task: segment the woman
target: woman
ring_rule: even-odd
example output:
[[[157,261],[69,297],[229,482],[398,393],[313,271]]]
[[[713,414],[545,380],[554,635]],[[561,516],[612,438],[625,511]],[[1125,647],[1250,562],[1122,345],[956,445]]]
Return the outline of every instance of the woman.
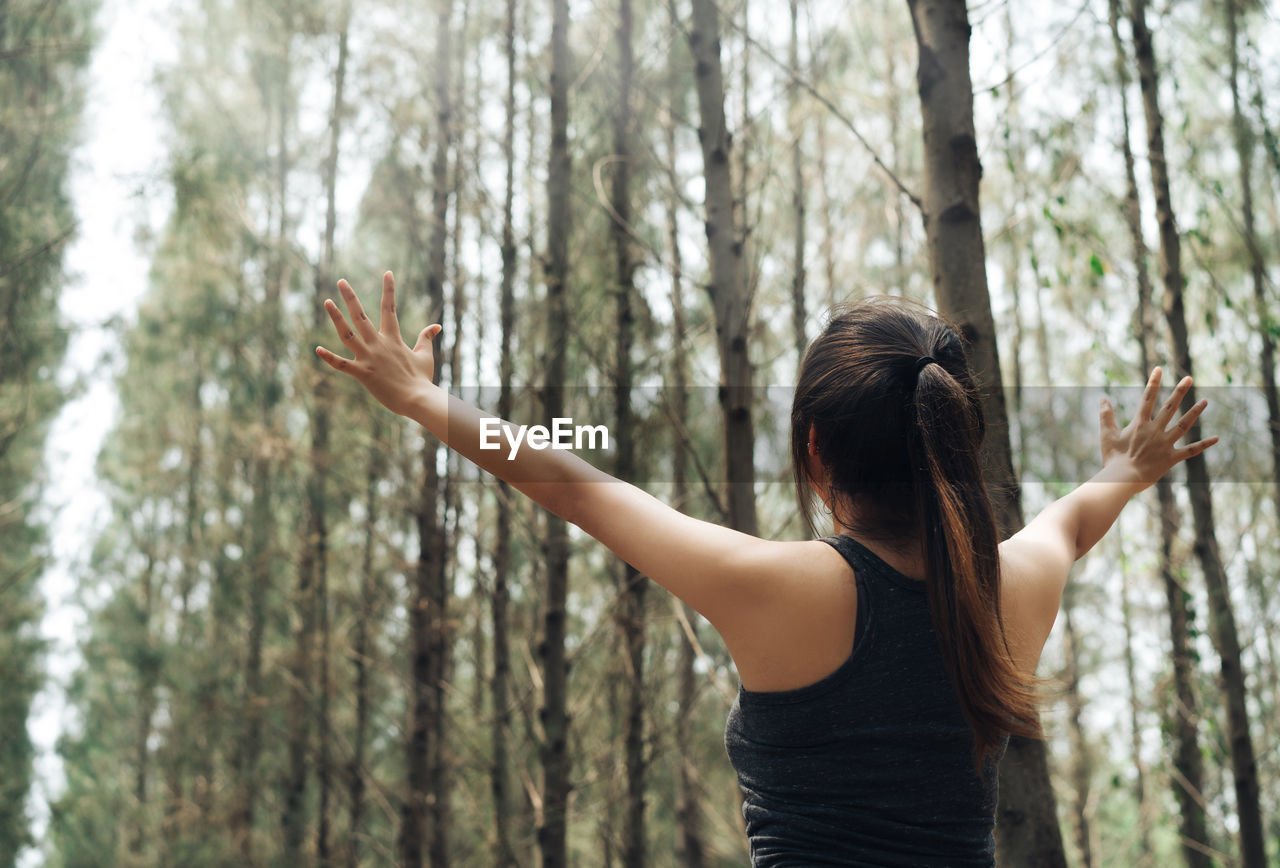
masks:
[[[353,323],[329,300],[325,306],[353,360],[318,346],[320,359],[358,379],[384,406],[419,423],[459,453],[598,539],[620,557],[700,612],[721,634],[739,672],[741,689],[728,718],[725,743],[742,787],[753,865],[992,866],[996,764],[1009,734],[1039,735],[1033,680],[1039,656],[1056,617],[1069,568],[1106,533],[1127,501],[1181,461],[1207,449],[1217,438],[1176,446],[1207,404],[1202,400],[1171,425],[1192,380],[1185,378],[1157,411],[1161,369],[1153,369],[1135,420],[1121,431],[1105,398],[1101,407],[1102,468],[1092,479],[1047,508],[1012,538],[1000,543],[978,463],[983,422],[975,383],[956,330],[918,308],[892,299],[863,302],[838,312],[806,354],[797,383],[791,425],[793,462],[801,505],[808,523],[813,492],[833,518],[833,537],[794,543],[763,540],[684,515],[564,450],[480,448],[487,416],[432,384],[434,324],[422,330],[412,350],[403,342],[396,316],[393,276],[384,274],[380,329],[374,327],[348,283],[338,282]]]

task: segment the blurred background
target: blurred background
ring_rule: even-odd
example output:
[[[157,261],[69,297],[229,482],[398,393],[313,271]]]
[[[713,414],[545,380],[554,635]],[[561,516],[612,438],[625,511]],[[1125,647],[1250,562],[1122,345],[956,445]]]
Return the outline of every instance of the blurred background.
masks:
[[[560,415],[611,429],[611,449],[583,456],[691,514],[778,539],[805,536],[786,459],[790,394],[800,356],[833,304],[880,293],[916,298],[956,319],[973,345],[987,400],[989,471],[1006,531],[1097,470],[1097,397],[1110,394],[1127,421],[1151,365],[1166,365],[1166,385],[1192,367],[1219,447],[1140,497],[1077,571],[1044,658],[1046,743],[1014,745],[1004,763],[999,833],[1002,865],[1280,865],[1279,409],[1275,391],[1280,164],[1276,9],[1256,0],[977,2],[774,0],[0,0],[0,865],[742,865],[747,859],[736,780],[723,749],[723,723],[739,683],[711,627],[591,540],[450,454],[313,357],[317,342],[339,349],[321,305],[345,276],[373,309],[383,270],[395,271],[405,335],[439,320],[440,382],[490,411],[529,425]]]

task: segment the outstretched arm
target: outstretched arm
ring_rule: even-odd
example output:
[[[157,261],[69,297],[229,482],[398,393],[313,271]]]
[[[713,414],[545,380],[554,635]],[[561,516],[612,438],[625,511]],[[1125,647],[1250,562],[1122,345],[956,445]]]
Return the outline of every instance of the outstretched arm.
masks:
[[[501,449],[481,449],[485,424],[492,432],[495,419],[433,384],[434,362],[432,342],[443,328],[435,323],[422,330],[413,349],[402,340],[395,310],[394,279],[389,271],[384,275],[380,328],[375,328],[346,280],[338,285],[353,322],[349,323],[331,299],[324,303],[341,339],[356,358],[346,359],[320,346],[315,353],[329,365],[358,379],[386,408],[414,420],[473,463],[504,480],[552,512],[582,528],[630,564],[698,610],[724,633],[747,607],[759,607],[758,596],[770,587],[766,579],[776,571],[779,545],[686,516],[633,485],[620,481],[567,450],[520,448],[511,456],[504,436]]]
[[[1136,416],[1123,430],[1118,428],[1111,403],[1103,397],[1100,412],[1101,443],[1103,467],[1094,477],[1048,507],[1000,546],[1002,566],[1005,572],[1004,587],[1013,604],[1032,611],[1031,621],[1038,626],[1042,645],[1055,619],[1071,566],[1107,533],[1130,498],[1153,484],[1177,464],[1206,450],[1220,439],[1216,435],[1182,447],[1177,445],[1208,404],[1202,399],[1172,424],[1177,410],[1193,380],[1185,376],[1157,412],[1156,408],[1162,372],[1159,366],[1152,371]]]

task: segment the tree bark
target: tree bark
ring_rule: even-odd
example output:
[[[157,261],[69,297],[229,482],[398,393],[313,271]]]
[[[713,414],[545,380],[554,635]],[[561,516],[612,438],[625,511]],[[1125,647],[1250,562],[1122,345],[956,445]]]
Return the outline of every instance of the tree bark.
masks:
[[[152,628],[156,591],[154,543],[148,541],[142,544],[145,560],[141,578],[141,598],[138,610],[138,647],[135,664],[138,687],[138,714],[134,748],[134,787],[135,815],[129,842],[129,851],[135,858],[141,858],[149,836],[149,824],[147,816],[148,790],[151,751],[149,745],[152,728],[152,721],[157,705],[157,689],[160,672]]]
[[[431,769],[429,862],[433,865],[447,865],[451,857],[446,833],[452,824],[451,809],[452,753],[446,738],[449,717],[448,698],[451,692],[453,648],[461,616],[449,614],[449,603],[453,598],[459,550],[459,491],[462,457],[452,450],[445,450],[445,472],[441,484],[441,514],[440,557],[435,591],[438,597],[439,623],[432,636],[436,671],[433,683],[433,743]],[[439,261],[442,297],[446,273],[450,284],[447,303],[451,311],[451,326],[445,326],[453,337],[447,356],[447,390],[460,395],[463,384],[461,342],[467,306],[467,291],[461,253],[462,233],[462,209],[455,204],[462,200],[465,165],[465,129],[453,120],[466,101],[466,37],[470,16],[470,2],[463,0],[456,38],[459,48],[449,113],[449,143],[455,157],[450,168],[446,151],[440,166],[432,170],[439,180],[448,179],[445,200],[435,219],[442,223],[449,248],[447,273],[445,258]],[[450,196],[455,202],[449,227],[448,200]],[[439,27],[453,26],[442,18]],[[454,3],[450,0],[450,22]]]
[[[316,853],[319,864],[324,867],[330,863],[332,767],[330,722],[331,685],[330,680],[331,633],[330,628],[327,561],[328,541],[323,512],[326,498],[321,485],[317,490],[316,537],[316,587],[320,632],[320,658],[317,773],[318,795],[316,841]],[[317,296],[315,303],[317,326],[323,328],[323,293],[331,292],[333,281],[334,242],[336,227],[336,189],[341,127],[344,114],[343,94],[345,86],[350,18],[349,2],[343,6],[339,25],[338,54],[334,76],[334,91],[330,117],[329,148],[325,171],[326,211],[322,265],[317,274]],[[317,424],[317,433],[324,432],[318,445],[321,458],[319,466],[328,474],[328,417],[324,409],[329,397],[327,385],[323,390],[317,388],[316,400],[317,412],[324,412],[323,425]],[[331,378],[327,376],[319,381],[332,384]]]
[[[1247,868],[1261,868],[1266,862],[1255,755],[1247,715],[1244,675],[1241,666],[1239,640],[1224,569],[1216,538],[1211,486],[1205,458],[1202,453],[1186,461],[1189,492],[1195,529],[1195,550],[1208,586],[1211,631],[1221,664],[1221,682],[1228,719],[1228,742],[1231,756],[1240,831],[1241,863]],[[1180,242],[1172,209],[1168,168],[1163,139],[1163,118],[1158,102],[1158,77],[1151,36],[1146,23],[1146,0],[1130,0],[1135,52],[1147,123],[1148,149],[1160,236],[1161,271],[1166,290],[1164,308],[1171,335],[1177,378],[1193,375],[1184,308],[1184,282],[1180,261]],[[1187,443],[1202,439],[1198,420],[1189,430]],[[1197,401],[1194,384],[1184,399],[1190,406]]]
[[[1072,812],[1075,821],[1076,843],[1081,865],[1085,868],[1092,868],[1094,863],[1089,818],[1089,799],[1092,771],[1088,756],[1088,747],[1082,723],[1083,702],[1079,686],[1080,670],[1079,638],[1074,626],[1073,613],[1074,601],[1064,601],[1063,612],[1068,664],[1068,679],[1066,687],[1072,758],[1071,776],[1073,793]],[[1074,595],[1069,585],[1067,593]]]
[[[749,352],[751,333],[750,313],[751,293],[744,279],[743,240],[735,219],[731,164],[731,139],[725,121],[723,76],[720,57],[719,10],[714,0],[693,0],[693,17],[688,39],[695,66],[696,89],[700,112],[700,138],[705,178],[705,227],[711,266],[709,291],[713,307],[721,369],[719,398],[724,420],[729,525],[735,529],[755,536],[758,532],[754,493],[753,373]]]
[[[372,613],[380,594],[374,563],[374,550],[380,517],[378,485],[385,475],[384,426],[380,416],[375,416],[367,460],[360,594],[355,615],[354,639],[351,657],[354,670],[355,718],[352,736],[352,754],[348,770],[349,829],[345,851],[347,868],[357,868],[361,863],[361,840],[364,818],[364,794],[366,786],[366,755],[371,702],[369,680],[370,659],[374,645],[370,625],[377,622]]]
[[[1022,416],[1024,396],[1023,385],[1025,374],[1022,354],[1024,330],[1022,315],[1023,301],[1021,275],[1023,237],[1016,204],[1009,215],[1008,238],[1009,257],[1006,264],[1005,279],[1012,301],[1013,333],[1011,337],[1012,353],[1012,419],[1017,425],[1011,425],[1011,446],[1016,478],[1021,479],[1026,462],[1026,423]],[[1005,8],[1007,82],[1003,88],[1007,98],[1006,109],[1001,118],[1005,161],[1008,166],[1024,166],[1025,150],[1015,131],[1020,129],[1018,89],[1013,59],[1016,42],[1012,5],[1008,4]],[[1025,175],[1019,175],[1015,187],[1015,202],[1025,206],[1029,199]],[[1032,285],[1032,293],[1039,309],[1039,280],[1037,276]],[[1032,265],[1033,274],[1038,270],[1033,256]],[[899,229],[899,248],[901,244],[901,229]],[[901,204],[902,198],[900,194],[896,201]]]
[[[407,763],[407,791],[403,807],[400,846],[402,866],[414,868],[424,863],[424,850],[432,865],[447,864],[447,783],[436,775],[444,749],[444,658],[449,642],[447,634],[447,590],[445,576],[445,535],[441,513],[441,480],[437,463],[438,441],[427,434],[422,456],[423,476],[416,512],[419,551],[410,606],[412,657],[411,708]],[[428,311],[443,316],[448,234],[449,180],[449,152],[452,144],[451,83],[452,0],[436,0],[436,44],[434,68],[436,122],[433,131],[431,236],[429,240],[425,295]],[[444,359],[438,335],[433,350],[436,359]],[[443,365],[437,365],[433,375],[438,384]]]
[[[1209,868],[1209,856],[1194,844],[1208,844],[1205,811],[1198,797],[1203,790],[1203,765],[1197,737],[1197,702],[1193,685],[1193,669],[1188,626],[1192,619],[1188,596],[1177,579],[1171,558],[1179,521],[1171,483],[1167,476],[1156,483],[1160,544],[1159,570],[1169,612],[1175,700],[1172,716],[1174,743],[1175,792],[1180,808],[1179,831],[1188,868]],[[1152,286],[1147,265],[1148,249],[1143,236],[1141,206],[1131,142],[1127,95],[1130,80],[1127,53],[1119,32],[1120,0],[1109,0],[1109,21],[1116,55],[1115,68],[1121,99],[1122,125],[1122,148],[1126,171],[1125,216],[1132,244],[1138,291],[1135,331],[1140,335],[1140,377],[1149,374],[1156,351],[1156,328],[1152,307]],[[1142,816],[1144,852],[1150,852],[1149,816]],[[1136,710],[1132,719],[1136,746],[1137,736]],[[1144,801],[1140,765],[1139,800]],[[1127,665],[1131,668],[1131,652],[1127,646]]]
[[[508,743],[511,727],[509,688],[511,670],[508,631],[509,580],[512,568],[511,559],[512,506],[510,485],[499,479],[493,561],[493,580],[491,602],[493,674],[491,687],[493,715],[491,734],[492,762],[490,778],[494,815],[494,864],[501,867],[516,864],[511,840],[512,808],[509,784],[511,777]],[[513,408],[512,387],[514,364],[512,345],[514,334],[514,287],[518,262],[514,227],[515,167],[514,144],[516,107],[515,94],[516,68],[516,0],[507,0],[504,39],[507,70],[503,148],[505,175],[501,245],[502,264],[499,309],[500,335],[500,388],[497,411],[500,418],[509,419]]]
[[[1071,754],[1069,773],[1072,787],[1071,811],[1078,854],[1083,868],[1091,868],[1093,862],[1091,829],[1089,819],[1089,794],[1092,776],[1092,768],[1088,752],[1088,742],[1082,724],[1084,700],[1080,690],[1080,652],[1073,617],[1080,589],[1077,577],[1068,583],[1062,596],[1061,607],[1067,661],[1067,678],[1064,687],[1067,702],[1069,739]],[[1031,263],[1033,283],[1037,290],[1033,293],[1040,378],[1046,387],[1053,382],[1052,359],[1045,313],[1039,288],[1046,285],[1034,256]],[[1052,478],[1057,481],[1067,478],[1062,459],[1064,453],[1058,428],[1051,424],[1044,435],[1050,456]]]
[[[290,765],[282,819],[285,859],[299,861],[305,827],[304,804],[306,785],[314,760],[309,754],[310,720],[316,715],[320,739],[315,766],[321,792],[316,831],[317,855],[323,865],[328,860],[328,796],[330,783],[328,741],[327,635],[323,637],[320,650],[322,678],[313,679],[316,622],[319,615],[322,632],[327,632],[327,582],[328,532],[326,506],[329,465],[329,408],[332,392],[331,378],[323,375],[315,379],[311,416],[311,438],[306,497],[306,529],[299,565],[295,603],[299,612],[288,719]],[[331,292],[336,218],[336,185],[342,103],[347,57],[347,25],[345,19],[340,30],[329,126],[329,148],[323,172],[326,213],[321,255],[315,273],[313,300],[316,329],[323,329],[328,318],[322,304]]]
[[[616,330],[615,382],[616,456],[616,477],[627,482],[634,480],[636,473],[634,418],[631,405],[633,374],[631,356],[635,326],[633,309],[635,260],[631,245],[632,220],[631,189],[633,146],[632,76],[634,67],[631,0],[619,0],[617,34],[619,81],[614,122],[614,168],[610,200],[614,218],[609,230],[615,258]],[[644,679],[646,578],[630,565],[621,561],[617,567],[620,579],[619,623],[626,670],[625,729],[626,807],[624,812],[622,864],[628,868],[642,868],[646,863],[645,786],[647,763],[644,745],[645,684]]]
[[[677,665],[677,703],[674,735],[678,767],[676,781],[677,863],[688,868],[702,868],[705,864],[705,847],[701,827],[701,801],[693,743],[693,714],[697,691],[697,677],[694,670],[696,633],[698,615],[684,603],[673,598],[673,603],[683,615],[689,630],[679,629],[679,653]],[[687,335],[684,306],[683,263],[679,243],[679,203],[674,193],[669,193],[666,204],[666,230],[671,282],[670,295],[673,319],[671,368],[673,416],[677,433],[673,455],[673,488],[676,505],[683,509],[688,502],[689,488],[687,480],[687,440],[683,435],[688,426],[687,395],[688,386]],[[676,161],[675,125],[668,121],[664,131],[668,168],[674,178]]]
[[[566,611],[569,553],[566,522],[548,513],[545,547],[546,585],[544,636],[539,650],[543,665],[542,755],[543,777],[543,821],[538,835],[544,868],[565,868],[567,862],[566,839],[570,765],[567,740],[569,721],[567,706]],[[565,335],[568,329],[566,294],[569,272],[571,165],[568,146],[569,24],[567,0],[552,0],[551,142],[547,188],[548,206],[548,254],[546,266],[546,371],[544,405],[546,424],[564,415],[564,390],[566,379]]]
[[[1129,693],[1129,717],[1132,755],[1136,774],[1135,795],[1137,802],[1140,840],[1141,866],[1149,866],[1152,852],[1151,841],[1151,814],[1146,783],[1147,771],[1141,753],[1140,703],[1133,646],[1134,640],[1132,606],[1130,596],[1130,573],[1124,561],[1120,564],[1122,584],[1121,593],[1121,608],[1123,625],[1125,633],[1125,660],[1126,682]]]
[[[263,647],[268,616],[268,590],[275,580],[277,553],[275,544],[274,487],[277,466],[276,443],[281,437],[278,407],[283,389],[279,381],[280,326],[287,274],[286,257],[289,226],[287,202],[288,180],[291,168],[288,142],[292,36],[290,14],[286,9],[280,75],[273,92],[264,93],[264,101],[276,100],[276,187],[271,198],[275,216],[274,239],[266,274],[263,310],[262,358],[259,417],[262,433],[252,460],[249,556],[249,624],[241,715],[243,723],[235,763],[239,794],[232,818],[232,834],[244,865],[255,864],[253,829],[259,786],[258,765],[262,747],[262,718],[268,698],[263,691]]]
[[[835,239],[831,190],[828,181],[828,170],[827,115],[821,114],[816,121],[816,154],[821,206],[819,215],[822,229],[822,239],[819,250],[822,261],[825,280],[825,300],[828,307],[834,305],[837,299],[836,286],[836,275]]]
[[[882,18],[886,25],[885,36],[887,68],[886,77],[892,94],[888,106],[889,137],[891,148],[891,171],[900,178],[907,174],[902,139],[903,104],[902,94],[897,87],[898,49],[896,18],[889,10],[898,6],[896,0],[883,3]],[[906,296],[909,284],[905,247],[906,233],[906,208],[907,198],[901,189],[895,189],[893,209],[894,219],[894,276],[892,294]]]
[[[1273,493],[1277,516],[1280,517],[1280,395],[1277,391],[1276,374],[1276,336],[1280,329],[1280,323],[1266,297],[1266,267],[1257,236],[1252,177],[1254,145],[1254,135],[1243,113],[1240,91],[1239,25],[1242,14],[1241,0],[1229,0],[1225,5],[1227,14],[1234,139],[1238,156],[1243,238],[1248,256],[1261,342],[1260,359],[1264,396],[1267,404],[1270,439],[1272,453]]]
[[[805,193],[803,169],[803,128],[799,116],[799,87],[795,80],[799,72],[798,0],[789,0],[790,26],[789,63],[793,79],[788,86],[790,126],[795,136],[792,148],[792,207],[794,226],[793,266],[791,300],[793,336],[797,357],[797,365],[801,362],[807,349],[805,288],[806,278],[805,245],[806,241]]]
[[[986,427],[982,466],[1003,535],[1016,531],[1022,523],[1018,484],[1013,472],[1006,407],[985,270],[985,252],[980,223],[979,186],[981,171],[974,132],[969,57],[970,28],[965,4],[959,0],[908,0],[919,51],[917,81],[922,107],[925,167],[923,214],[935,294],[940,311],[958,325],[969,346],[969,358],[979,382]],[[997,813],[997,854],[1002,865],[1065,867],[1066,861],[1043,741],[1013,738],[1000,768],[1000,802]]]
[[[200,717],[200,702],[206,690],[207,669],[196,668],[194,681],[181,688],[166,671],[162,676],[170,689],[168,735],[165,746],[158,751],[168,792],[161,822],[161,832],[165,846],[170,847],[189,829],[193,820],[198,823],[208,819],[205,786],[212,772],[213,721],[208,717]],[[201,440],[205,427],[201,390],[204,382],[203,363],[200,347],[192,346],[189,358],[184,354],[183,363],[190,365],[191,378],[189,387],[190,441],[184,448],[186,455],[185,489],[181,511],[183,529],[181,553],[182,564],[178,590],[179,599],[177,646],[178,654],[189,655],[195,650],[191,601],[192,593],[200,579],[202,558],[199,544],[204,523],[200,496],[205,460]],[[182,810],[188,803],[196,808],[192,813]],[[202,726],[191,725],[198,718]]]

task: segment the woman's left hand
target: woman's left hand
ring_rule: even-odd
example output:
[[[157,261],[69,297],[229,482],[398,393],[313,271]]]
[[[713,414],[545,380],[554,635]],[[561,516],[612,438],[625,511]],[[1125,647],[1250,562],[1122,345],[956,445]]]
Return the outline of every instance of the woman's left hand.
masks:
[[[1106,398],[1102,398],[1100,412],[1100,438],[1104,468],[1112,469],[1115,475],[1130,475],[1144,486],[1151,485],[1179,463],[1204,451],[1219,441],[1215,435],[1181,447],[1176,442],[1189,432],[1207,405],[1207,400],[1201,399],[1174,422],[1180,404],[1193,384],[1190,375],[1181,380],[1159,410],[1156,409],[1162,373],[1161,367],[1155,367],[1150,376],[1135,417],[1122,429],[1118,428],[1112,404]]]
[[[442,325],[432,324],[421,331],[414,347],[410,348],[402,338],[396,312],[393,274],[389,271],[384,274],[380,324],[376,330],[348,282],[340,279],[338,286],[354,325],[350,324],[330,298],[325,301],[325,308],[334,323],[340,340],[355,356],[354,360],[341,357],[323,347],[316,347],[316,354],[332,367],[354,377],[382,404],[397,414],[408,415],[415,399],[432,386],[435,367],[432,340],[442,332]]]

